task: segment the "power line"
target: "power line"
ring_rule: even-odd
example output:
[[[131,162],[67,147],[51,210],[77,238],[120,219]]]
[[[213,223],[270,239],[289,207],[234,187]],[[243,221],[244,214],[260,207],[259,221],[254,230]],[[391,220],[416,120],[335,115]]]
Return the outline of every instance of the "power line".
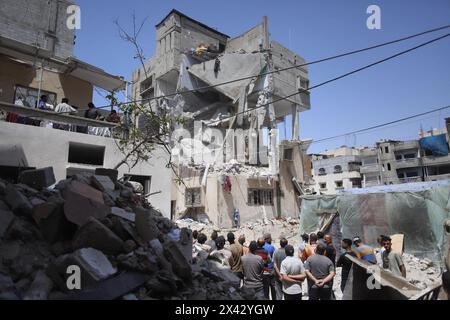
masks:
[[[253,79],[259,77],[292,69],[296,69],[305,66],[316,64],[327,61],[351,55],[378,48],[407,40],[423,35],[430,33],[436,32],[450,27],[450,25],[446,25],[444,26],[428,30],[408,36],[387,42],[356,50],[336,55],[305,63],[271,71],[264,72],[257,75],[253,75],[240,78],[212,85],[205,86],[194,89],[181,91],[149,98],[137,100],[129,101],[131,102],[120,103],[116,106],[120,106],[126,104],[144,102],[162,98],[171,97],[180,94],[185,94],[217,87],[236,82],[240,81]],[[112,105],[97,107],[101,109],[111,107]]]
[[[343,134],[333,136],[313,141],[312,144],[315,143],[323,142],[324,141],[331,140],[349,135],[355,134],[375,129],[389,125],[407,120],[418,117],[428,114],[444,110],[450,108],[450,106],[445,106],[447,107],[443,107],[435,109],[425,112],[406,117],[396,120],[380,124],[362,129],[361,129]]]
[[[415,50],[450,36],[450,33],[441,36],[433,39],[393,55],[370,64],[354,70],[339,76],[318,84],[307,89],[308,90],[301,89],[296,92],[291,94],[261,105],[257,107],[240,112],[236,113],[232,116],[230,116],[208,123],[209,125],[214,124],[234,117],[238,115],[250,112],[280,101],[285,100],[298,94],[308,92],[313,89],[320,87],[335,81],[339,80],[348,76],[372,67],[397,57]],[[358,131],[354,132],[357,133]]]

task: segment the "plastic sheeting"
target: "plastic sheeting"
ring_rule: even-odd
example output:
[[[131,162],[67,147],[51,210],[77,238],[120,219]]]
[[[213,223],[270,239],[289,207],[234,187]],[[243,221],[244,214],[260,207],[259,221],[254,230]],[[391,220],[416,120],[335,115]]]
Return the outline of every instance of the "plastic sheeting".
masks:
[[[419,141],[420,147],[423,149],[431,151],[434,156],[445,156],[449,154],[449,148],[446,137],[446,134],[443,134],[439,135],[421,138]]]
[[[351,238],[357,235],[361,237],[366,244],[377,246],[377,237],[382,234],[387,235],[401,233],[405,234],[405,251],[416,256],[442,262],[443,256],[442,251],[446,243],[443,226],[443,221],[450,217],[450,181],[435,183],[429,183],[427,190],[422,185],[419,189],[411,185],[410,190],[404,189],[400,191],[371,191],[370,188],[365,189],[366,193],[345,193],[336,195],[318,196],[302,196],[302,201],[300,219],[300,234],[315,232],[319,230],[322,215],[332,212],[338,212],[341,226],[342,238]]]

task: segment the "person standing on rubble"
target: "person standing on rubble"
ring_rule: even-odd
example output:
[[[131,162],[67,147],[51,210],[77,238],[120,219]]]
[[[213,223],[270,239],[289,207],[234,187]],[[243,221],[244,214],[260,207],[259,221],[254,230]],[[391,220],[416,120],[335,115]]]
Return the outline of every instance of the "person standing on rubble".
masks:
[[[255,292],[256,299],[264,299],[263,273],[265,268],[263,260],[261,256],[257,254],[258,246],[257,241],[252,241],[249,246],[249,253],[242,257],[243,270],[244,278],[244,282],[243,289],[247,289],[254,290]]]
[[[335,269],[333,264],[330,259],[324,256],[326,247],[324,245],[318,244],[316,250],[316,254],[308,258],[305,264],[305,271],[308,278],[308,286],[309,300],[330,300],[331,298],[333,283],[333,279],[335,275]]]
[[[356,257],[356,255],[353,251],[351,247],[352,245],[352,240],[350,239],[343,239],[341,245],[342,247],[345,251],[339,258],[337,262],[337,267],[342,267],[341,278],[341,283],[340,287],[342,292],[344,292],[345,286],[352,266],[352,262],[348,259],[345,257],[350,256]]]
[[[270,299],[270,295],[271,293],[274,300],[276,297],[274,278],[273,269],[273,265],[270,253],[269,251],[265,249],[266,245],[266,241],[265,237],[267,234],[263,237],[258,239],[258,249],[256,252],[257,255],[260,255],[264,262],[263,284],[264,286],[264,295],[266,299]],[[272,255],[275,250],[272,251]]]
[[[373,264],[377,263],[375,254],[373,248],[363,243],[360,237],[358,236],[357,236],[353,238],[353,243],[355,247],[355,252],[358,258],[369,262]]]
[[[298,257],[294,257],[294,247],[290,245],[286,245],[284,249],[285,251],[286,258],[282,261],[280,269],[281,279],[282,277],[283,291],[285,300],[302,300],[302,283],[306,277],[305,269],[303,263]]]
[[[406,269],[401,256],[399,253],[392,251],[392,241],[390,237],[384,235],[383,240],[383,245],[385,249],[382,254],[383,268],[389,270],[396,275],[401,277],[406,278]]]
[[[276,249],[273,255],[273,262],[275,277],[276,301],[277,300],[282,300],[283,298],[283,293],[282,276],[280,272],[282,262],[283,262],[286,257],[286,252],[285,248],[288,244],[288,240],[284,238],[283,238],[281,239],[280,240],[280,248]]]
[[[229,248],[228,248],[232,255],[232,262],[233,262],[230,266],[233,273],[241,279],[243,278],[242,261],[243,251],[242,246],[238,243],[235,242],[235,235],[231,232],[227,234],[227,239],[230,244]]]

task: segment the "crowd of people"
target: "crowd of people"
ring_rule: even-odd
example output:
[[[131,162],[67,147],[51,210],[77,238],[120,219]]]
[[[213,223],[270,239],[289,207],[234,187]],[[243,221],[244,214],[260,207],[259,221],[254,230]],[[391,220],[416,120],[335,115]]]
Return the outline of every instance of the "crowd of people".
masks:
[[[86,126],[79,126],[53,122],[45,120],[33,119],[26,117],[22,117],[15,113],[9,112],[6,118],[6,121],[13,122],[58,129],[98,135],[105,135],[102,130],[93,130]],[[37,103],[36,109],[54,112],[59,114],[78,115],[78,108],[69,104],[69,98],[63,98],[60,103],[55,106],[49,103],[47,95],[42,95]],[[83,114],[84,118],[95,120],[111,122],[112,123],[120,123],[121,119],[117,111],[111,110],[110,114],[105,117],[95,106],[91,101],[87,107]],[[15,105],[24,106],[23,100],[19,98],[15,101]]]
[[[400,254],[392,250],[392,239],[388,236],[382,235],[378,238],[379,248],[374,248],[362,242],[361,238],[357,236],[352,239],[342,239],[340,253],[336,249],[331,235],[320,232],[301,235],[302,243],[296,248],[289,244],[287,239],[281,238],[279,242],[279,247],[275,249],[271,235],[267,233],[258,239],[247,244],[245,236],[241,234],[236,241],[234,233],[228,233],[226,239],[215,231],[210,236],[209,241],[205,234],[194,231],[193,235],[194,241],[193,247],[194,255],[194,262],[198,263],[205,259],[213,259],[229,267],[234,274],[241,279],[241,286],[246,289],[253,290],[257,299],[288,300],[301,300],[304,292],[303,283],[305,283],[309,300],[329,300],[334,298],[333,283],[336,273],[336,268],[342,268],[340,290],[344,292],[352,265],[351,260],[346,257],[351,256],[379,266],[399,276],[406,278],[406,269]]]

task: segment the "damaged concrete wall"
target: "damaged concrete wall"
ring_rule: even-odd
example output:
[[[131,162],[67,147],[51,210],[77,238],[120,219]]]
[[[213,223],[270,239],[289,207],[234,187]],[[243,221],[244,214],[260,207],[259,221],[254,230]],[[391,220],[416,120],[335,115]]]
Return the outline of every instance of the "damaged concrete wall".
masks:
[[[0,8],[0,36],[18,41],[30,45],[37,45],[41,48],[48,50],[55,56],[60,58],[65,59],[73,55],[75,30],[67,28],[67,20],[69,16],[66,11],[67,7],[75,3],[75,1],[53,1],[31,0],[2,0]]]
[[[264,41],[264,26],[262,22],[248,31],[234,38],[228,40],[226,49],[225,53],[241,52],[239,51],[243,50],[248,53],[260,50],[260,45],[262,45]]]
[[[32,126],[26,126],[19,124],[3,122],[0,128],[0,165],[34,167],[39,168],[46,167],[50,164],[53,166],[56,180],[61,180],[66,178],[69,168],[91,171],[98,167],[112,168],[123,158],[123,154],[119,151],[113,139],[97,136]],[[119,170],[119,177],[125,174],[130,174],[146,176],[151,176],[151,192],[163,191],[161,193],[151,196],[150,200],[166,217],[170,217],[170,208],[171,172],[165,165],[168,159],[167,153],[161,149],[155,149],[148,163],[140,163],[129,172],[127,166],[122,166]],[[76,143],[86,146],[104,147],[103,165],[93,165],[74,163],[69,163],[68,158],[70,143]]]

